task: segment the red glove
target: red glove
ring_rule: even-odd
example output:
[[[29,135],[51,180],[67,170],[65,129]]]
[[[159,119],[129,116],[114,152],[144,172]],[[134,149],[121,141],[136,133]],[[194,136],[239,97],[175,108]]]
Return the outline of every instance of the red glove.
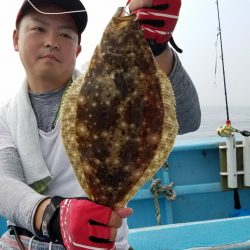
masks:
[[[113,214],[112,209],[108,207],[100,205],[83,198],[64,199],[56,196],[52,198],[50,203],[45,210],[42,220],[41,230],[37,233],[42,237],[45,237],[51,241],[64,245],[67,250],[92,249],[107,250],[115,249],[115,242],[109,240],[111,237],[111,230],[112,226],[118,228],[122,222],[122,218],[130,214],[125,207],[124,210],[120,211],[119,214]],[[111,214],[113,219],[111,220]],[[109,225],[110,222],[113,225]]]
[[[132,11],[132,14],[137,14],[137,20],[140,22],[142,30],[144,31],[144,35],[147,40],[152,40],[158,44],[162,44],[168,42],[172,36],[172,34],[176,25],[178,18],[181,5],[181,0],[152,0],[152,6],[149,8],[142,8]],[[131,0],[129,0],[127,4],[129,4]]]
[[[107,226],[110,220],[112,211],[110,208],[94,203],[88,200],[66,199],[61,202],[60,207],[60,227],[64,245],[67,250],[92,249],[96,248],[101,249],[115,249],[114,242],[109,241],[111,232],[111,228]]]

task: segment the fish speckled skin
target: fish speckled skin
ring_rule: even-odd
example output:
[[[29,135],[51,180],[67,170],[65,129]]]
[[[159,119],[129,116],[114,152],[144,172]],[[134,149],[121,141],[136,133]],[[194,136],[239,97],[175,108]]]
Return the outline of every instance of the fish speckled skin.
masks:
[[[117,12],[104,31],[100,44],[96,48],[85,75],[77,80],[69,90],[65,97],[63,108],[62,128],[64,141],[66,149],[78,179],[83,188],[91,199],[98,203],[112,207],[124,206],[128,201],[145,182],[153,176],[166,159],[173,145],[178,129],[175,110],[175,101],[171,85],[165,74],[158,69],[151,51],[134,16],[123,16],[123,8],[119,8]]]

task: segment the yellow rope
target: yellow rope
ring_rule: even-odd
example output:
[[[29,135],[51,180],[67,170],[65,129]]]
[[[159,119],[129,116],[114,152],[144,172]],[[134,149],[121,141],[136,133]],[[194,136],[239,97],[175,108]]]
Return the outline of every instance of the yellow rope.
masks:
[[[159,179],[153,179],[152,182],[150,189],[150,190],[153,194],[154,198],[154,201],[156,212],[157,225],[161,225],[161,215],[159,201],[159,194],[164,194],[168,200],[175,200],[176,198],[176,194],[173,188],[174,183],[169,183],[171,184],[161,186],[161,180]]]
[[[160,179],[156,179],[152,181],[151,189],[150,189],[153,194],[154,198],[154,202],[156,210],[156,215],[157,225],[161,225],[161,218],[160,207],[158,197],[160,186]]]

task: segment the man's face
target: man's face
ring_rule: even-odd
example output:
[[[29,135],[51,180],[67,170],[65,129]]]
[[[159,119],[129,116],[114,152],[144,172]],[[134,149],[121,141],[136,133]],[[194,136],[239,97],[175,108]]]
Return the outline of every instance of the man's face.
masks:
[[[66,82],[70,78],[75,67],[76,59],[82,48],[78,44],[78,36],[76,26],[73,19],[69,14],[57,15],[44,15],[32,10],[24,16],[20,23],[19,28],[14,32],[13,39],[15,50],[19,52],[20,57],[23,64],[28,78],[35,79],[39,77],[45,80],[60,82]],[[63,10],[55,6],[46,7],[44,6],[39,9],[45,12],[59,12]]]

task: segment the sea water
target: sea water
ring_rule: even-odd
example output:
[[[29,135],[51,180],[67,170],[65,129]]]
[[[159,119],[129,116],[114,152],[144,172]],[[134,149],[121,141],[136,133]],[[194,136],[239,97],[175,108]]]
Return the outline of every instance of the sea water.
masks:
[[[211,137],[218,137],[217,130],[220,126],[224,126],[226,122],[227,118],[226,107],[224,106],[201,106],[201,112],[202,114],[201,119],[201,123],[200,127],[197,131],[177,136],[177,141],[189,140],[193,139],[197,140],[198,139],[205,139]],[[233,127],[240,130],[246,130],[250,131],[250,106],[233,106],[228,108],[230,121]]]

